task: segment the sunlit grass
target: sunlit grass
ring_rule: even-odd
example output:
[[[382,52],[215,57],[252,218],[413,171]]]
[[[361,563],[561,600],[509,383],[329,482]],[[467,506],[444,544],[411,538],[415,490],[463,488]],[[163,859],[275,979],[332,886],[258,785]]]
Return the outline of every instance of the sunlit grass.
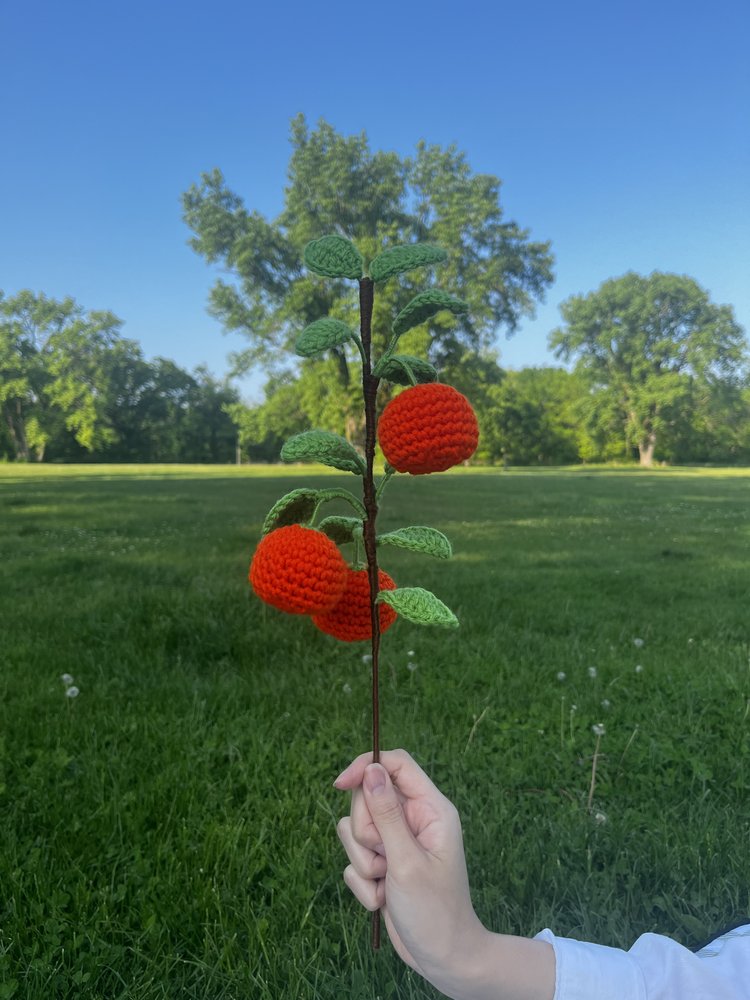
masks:
[[[0,998],[340,998],[423,998],[435,996],[388,953],[370,954],[366,920],[341,885],[344,861],[333,830],[346,801],[330,787],[336,772],[369,742],[369,679],[364,644],[340,645],[303,620],[267,609],[248,593],[246,568],[266,511],[285,490],[333,481],[318,469],[210,467],[0,467],[0,886]],[[750,905],[750,639],[747,616],[750,475],[745,470],[574,470],[466,473],[394,480],[384,498],[380,527],[430,523],[450,536],[457,556],[448,564],[390,548],[381,559],[400,585],[428,586],[458,614],[463,628],[447,634],[397,623],[383,642],[383,744],[408,746],[461,808],[476,907],[494,929],[531,935],[542,927],[622,946],[645,930],[660,930],[690,942]],[[587,809],[597,722],[604,725],[591,810]],[[69,699],[61,674],[71,674],[80,693]],[[336,484],[357,488],[354,476],[338,476]]]

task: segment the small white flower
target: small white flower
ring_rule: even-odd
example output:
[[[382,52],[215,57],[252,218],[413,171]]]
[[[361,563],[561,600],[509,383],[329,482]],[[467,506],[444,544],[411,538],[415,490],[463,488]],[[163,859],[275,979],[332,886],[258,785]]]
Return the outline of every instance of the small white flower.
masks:
[[[593,666],[590,666],[587,671],[589,678],[593,679],[597,677],[597,668]]]
[[[595,735],[599,737],[603,736],[605,733],[605,726],[601,723],[597,723],[592,726],[592,730]]]
[[[351,684],[345,683],[342,689],[344,694],[351,694],[352,690],[352,689],[350,685]]]
[[[416,671],[418,667],[418,664],[414,662],[411,662],[407,663],[407,669],[412,672]]]
[[[570,712],[573,713],[577,711],[577,705],[575,704],[571,704]]]
[[[76,698],[79,694],[79,688],[75,686],[69,686],[66,690],[66,696],[71,699]]]
[[[602,825],[607,822],[607,815],[601,812],[597,812],[594,816],[594,820],[597,824]]]
[[[366,654],[362,655],[362,662],[366,664],[371,662],[372,660],[372,655],[370,654]]]
[[[412,657],[415,655],[415,651],[414,650],[410,650],[407,652],[407,656],[411,658]]]
[[[634,638],[633,643],[636,648],[642,648],[644,644],[644,640],[641,638]]]
[[[691,637],[687,639],[688,645],[690,645],[694,644],[694,639]]]
[[[635,673],[639,674],[643,672],[644,667],[640,664],[639,664],[635,666]]]
[[[558,681],[561,682],[565,681],[566,677],[566,673],[562,671],[559,671],[556,676]]]
[[[601,707],[606,710],[608,710],[611,706],[611,702],[607,699],[603,699],[601,702]]]
[[[72,676],[68,673],[64,673],[60,678],[63,684],[64,684],[68,687],[72,685],[74,680]]]

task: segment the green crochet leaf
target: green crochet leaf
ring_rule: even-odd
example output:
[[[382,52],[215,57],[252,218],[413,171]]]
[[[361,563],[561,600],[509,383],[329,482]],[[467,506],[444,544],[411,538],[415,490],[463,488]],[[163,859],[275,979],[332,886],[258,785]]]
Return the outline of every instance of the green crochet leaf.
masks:
[[[335,515],[324,518],[318,525],[318,529],[324,533],[335,542],[340,545],[353,541],[356,535],[361,535],[363,528],[362,519]]]
[[[377,365],[374,373],[376,376],[392,383],[409,386],[413,384],[409,371],[414,375],[414,379],[418,384],[438,381],[438,373],[432,364],[420,358],[407,355],[393,355]]]
[[[419,267],[441,262],[447,259],[447,252],[437,247],[426,244],[411,244],[397,246],[387,249],[373,259],[369,267],[369,273],[374,282],[381,282],[397,274]]]
[[[402,617],[416,624],[433,625],[456,628],[459,624],[458,619],[434,594],[422,588],[415,587],[380,591],[377,596],[377,602],[388,604]]]
[[[322,318],[307,326],[297,340],[295,347],[296,353],[304,357],[310,357],[350,340],[354,339],[354,333],[344,322],[330,318]]]
[[[363,258],[357,248],[348,240],[340,236],[330,235],[312,241],[306,245],[303,255],[307,267],[317,274],[329,277],[342,277],[357,280],[362,277],[364,266]]]
[[[344,500],[359,514],[357,518],[331,517],[326,519],[318,526],[322,530],[326,521],[352,522],[354,526],[361,525],[367,515],[363,503],[347,490],[340,488],[331,488],[319,490],[302,487],[294,490],[279,499],[267,514],[262,529],[262,536],[277,528],[293,524],[311,524],[322,504],[334,500]],[[327,530],[328,537],[333,537]]]
[[[411,526],[403,528],[378,536],[377,541],[379,545],[391,545],[412,551],[424,553],[440,559],[449,559],[452,555],[452,548],[450,542],[446,536],[436,529],[426,526]]]
[[[345,471],[365,476],[365,462],[352,445],[341,436],[326,431],[312,430],[295,435],[284,444],[281,451],[281,459],[286,462],[318,462]]]
[[[309,523],[312,519],[319,504],[320,496],[320,491],[309,488],[300,488],[292,491],[278,500],[269,511],[265,519],[262,530],[262,536],[279,527],[301,523]]]
[[[466,302],[437,289],[431,289],[415,296],[401,311],[397,316],[393,324],[393,331],[398,336],[429,319],[440,311],[448,310],[456,314],[467,312],[469,307]]]

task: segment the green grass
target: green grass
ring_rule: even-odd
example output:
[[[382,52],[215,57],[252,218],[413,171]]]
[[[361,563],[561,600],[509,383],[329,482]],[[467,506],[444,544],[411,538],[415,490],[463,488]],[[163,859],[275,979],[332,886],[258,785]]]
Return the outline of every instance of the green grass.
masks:
[[[266,511],[281,494],[299,485],[357,485],[353,476],[323,477],[321,471],[182,467],[0,467],[0,1000],[210,998],[428,998],[436,995],[385,949],[370,953],[366,917],[341,884],[344,859],[333,830],[347,800],[330,786],[339,769],[370,743],[367,644],[338,644],[304,620],[267,609],[248,592],[246,569]],[[449,633],[397,623],[383,640],[383,745],[410,749],[462,811],[475,904],[484,922],[499,931],[532,935],[543,927],[627,948],[639,933],[656,930],[692,943],[750,904],[749,472],[585,470],[468,473],[396,480],[385,495],[380,528],[426,522],[449,534],[456,554],[449,564],[389,548],[380,559],[400,584],[431,588],[460,616],[462,629]],[[591,726],[605,723],[592,810],[587,809],[595,739]],[[62,673],[72,673],[81,695],[67,700]]]

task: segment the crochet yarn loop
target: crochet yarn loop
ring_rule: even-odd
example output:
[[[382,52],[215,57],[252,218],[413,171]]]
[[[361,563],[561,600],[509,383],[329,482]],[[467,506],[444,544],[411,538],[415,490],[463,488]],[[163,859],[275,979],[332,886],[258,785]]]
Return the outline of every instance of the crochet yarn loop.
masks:
[[[388,357],[384,356],[376,367],[374,374],[378,377],[395,384],[406,385],[429,383],[437,381],[438,375],[437,370],[428,362],[420,358],[409,355],[392,355]]]

